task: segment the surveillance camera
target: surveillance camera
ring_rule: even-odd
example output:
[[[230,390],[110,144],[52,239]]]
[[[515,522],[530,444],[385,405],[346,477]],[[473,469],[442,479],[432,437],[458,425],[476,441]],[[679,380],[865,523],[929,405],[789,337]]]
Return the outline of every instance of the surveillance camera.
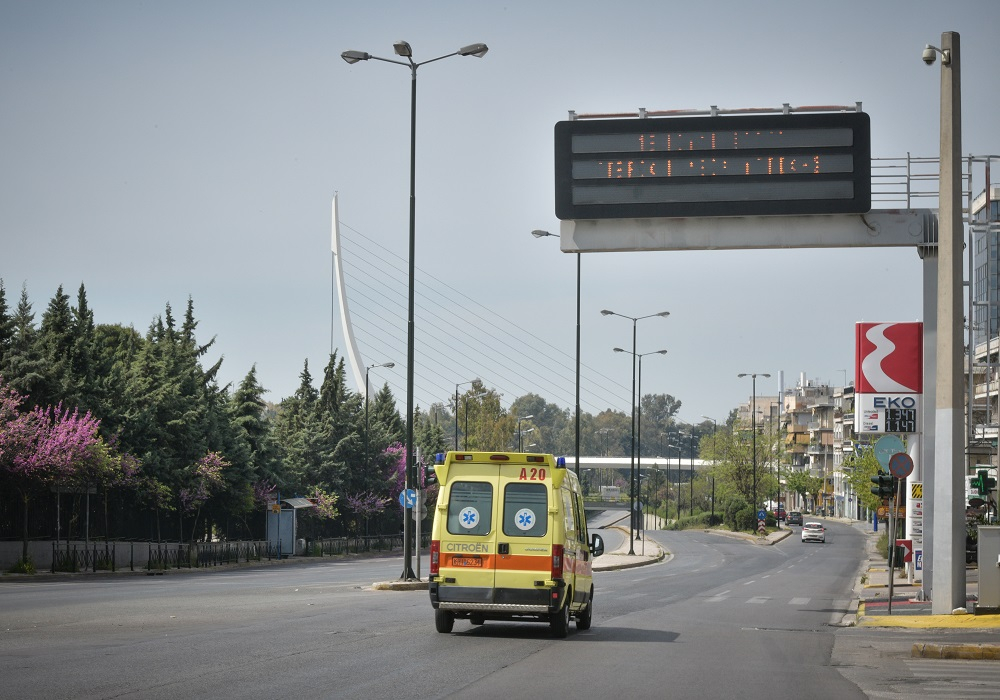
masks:
[[[932,46],[927,45],[923,51],[922,56],[923,61],[928,65],[932,65],[936,59],[936,52]]]

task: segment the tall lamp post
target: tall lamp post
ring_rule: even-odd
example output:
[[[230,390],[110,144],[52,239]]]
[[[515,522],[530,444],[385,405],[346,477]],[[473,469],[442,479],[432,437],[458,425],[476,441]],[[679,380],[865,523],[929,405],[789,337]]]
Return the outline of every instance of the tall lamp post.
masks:
[[[407,391],[405,488],[409,489],[414,481],[415,464],[413,415],[414,411],[414,362],[415,348],[414,344],[415,252],[415,185],[416,137],[417,70],[420,66],[456,55],[482,57],[488,52],[488,46],[483,43],[472,44],[461,48],[457,51],[418,63],[413,61],[411,45],[401,39],[393,44],[395,54],[407,61],[378,57],[362,51],[350,50],[342,52],[341,56],[349,65],[361,61],[376,60],[401,65],[411,70],[410,162],[409,231],[407,354]],[[404,568],[401,578],[405,580],[415,579],[412,569],[413,550],[411,540],[409,518],[404,516]]]
[[[528,415],[526,416],[522,416],[517,418],[517,426],[518,448],[518,452],[522,452],[521,445],[522,441],[521,422],[524,420],[532,419],[534,415]]]
[[[459,448],[458,441],[459,425],[458,421],[459,399],[459,387],[468,384],[473,384],[475,380],[464,382],[456,383],[455,396],[455,427],[454,448],[457,452]],[[466,407],[466,414],[467,412],[467,405]]]
[[[752,452],[753,476],[753,509],[757,509],[759,505],[757,502],[757,463],[756,440],[756,378],[759,376],[769,378],[771,375],[767,373],[740,373],[737,377],[742,378],[749,376],[752,378],[752,403],[751,408]]]
[[[633,317],[621,314],[606,309],[601,311],[601,314],[606,316],[611,315],[623,317],[633,321],[632,365],[633,373],[631,405],[631,421],[632,425],[631,446],[630,490],[630,547],[629,554],[634,556],[634,526],[632,514],[635,508],[635,451],[636,445],[635,441],[636,435],[635,413],[636,391],[636,329],[637,321],[645,318],[669,316],[670,312],[666,311],[639,317]]]
[[[664,349],[645,353],[634,354],[638,362],[638,379],[637,383],[638,401],[638,405],[635,416],[635,435],[636,469],[641,480],[642,477],[641,468],[641,374],[642,358],[647,355],[656,354],[665,355],[668,351]],[[615,347],[613,352],[627,353],[628,351]],[[643,524],[641,530],[645,530],[643,518]]]
[[[717,454],[717,422],[715,419],[708,416],[702,415],[702,417],[713,422],[713,462],[711,508],[711,523],[714,524],[715,512],[715,473]]]
[[[366,367],[365,376],[365,441],[364,445],[365,449],[364,456],[366,467],[369,459],[369,373],[371,369],[378,368],[387,368],[391,369],[395,366],[393,362],[377,363]]]
[[[931,538],[925,541],[925,561],[928,565],[924,580],[931,582],[932,613],[941,614],[966,605],[966,569],[962,555],[965,537],[964,514],[965,446],[961,438],[964,418],[962,390],[963,365],[962,348],[963,301],[961,295],[963,280],[963,218],[962,205],[960,35],[956,32],[943,32],[941,38],[941,48],[926,45],[922,58],[928,66],[941,54],[940,106],[940,168],[938,264],[934,466],[933,473],[924,475],[924,483],[932,481]]]
[[[575,374],[575,457],[576,471],[578,478],[580,473],[580,444],[581,440],[580,427],[580,372],[581,350],[581,254],[577,251],[576,256],[577,261],[576,288],[576,343]],[[550,236],[559,237],[554,234],[544,230],[535,229],[531,232],[534,237],[539,238]]]

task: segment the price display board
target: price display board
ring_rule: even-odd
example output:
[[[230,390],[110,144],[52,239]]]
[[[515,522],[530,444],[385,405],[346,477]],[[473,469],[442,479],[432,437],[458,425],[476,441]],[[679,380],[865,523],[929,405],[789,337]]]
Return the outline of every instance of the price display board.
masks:
[[[861,112],[833,112],[829,113],[748,115],[563,121],[555,125],[555,196],[557,217],[562,220],[673,217],[701,217],[865,213],[871,209],[870,116]]]

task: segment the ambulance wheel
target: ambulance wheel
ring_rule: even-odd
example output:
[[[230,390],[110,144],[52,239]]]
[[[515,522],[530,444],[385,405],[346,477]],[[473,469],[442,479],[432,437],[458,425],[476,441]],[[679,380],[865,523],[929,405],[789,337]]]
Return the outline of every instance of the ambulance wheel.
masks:
[[[578,613],[576,620],[576,626],[577,630],[582,631],[590,629],[592,621],[593,598],[591,594],[590,599],[584,609]]]
[[[562,639],[567,637],[569,628],[570,613],[569,596],[560,611],[552,615],[550,622],[551,632],[554,637]]]
[[[435,626],[438,633],[449,633],[453,630],[455,618],[453,613],[444,610],[436,609],[435,612]]]
[[[485,624],[485,618],[481,615],[471,615],[469,619],[472,625],[480,626]]]

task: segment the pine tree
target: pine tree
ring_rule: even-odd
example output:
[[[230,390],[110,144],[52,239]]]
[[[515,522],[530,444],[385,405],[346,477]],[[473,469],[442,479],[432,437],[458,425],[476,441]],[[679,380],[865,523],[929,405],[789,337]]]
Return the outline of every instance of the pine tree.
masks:
[[[0,279],[0,376],[4,376],[7,365],[8,358],[12,350],[15,340],[15,325],[13,317],[11,316],[6,297],[6,293],[2,279]]]
[[[34,395],[39,392],[45,379],[44,372],[45,362],[41,355],[36,340],[38,332],[34,325],[34,313],[28,297],[26,286],[22,286],[19,302],[12,319],[14,330],[13,341],[8,353],[3,373],[11,387],[17,390],[24,398],[25,406],[29,407],[39,404]]]

